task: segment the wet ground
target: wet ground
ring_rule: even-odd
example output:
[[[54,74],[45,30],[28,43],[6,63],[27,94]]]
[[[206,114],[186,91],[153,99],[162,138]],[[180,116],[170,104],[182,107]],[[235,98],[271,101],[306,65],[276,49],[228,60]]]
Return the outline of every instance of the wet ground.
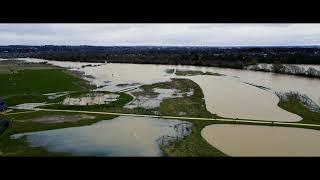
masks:
[[[80,115],[53,115],[43,116],[31,119],[25,121],[30,121],[39,123],[50,124],[58,123],[71,122],[77,122],[81,120],[83,120],[94,119],[95,117],[96,116],[92,116],[83,114],[78,114]]]
[[[114,93],[107,94],[96,92],[91,92],[93,93],[89,93],[82,95],[81,95],[78,97],[67,97],[63,100],[62,104],[67,105],[96,105],[107,104],[111,102],[116,101],[119,96],[118,94],[112,94]]]

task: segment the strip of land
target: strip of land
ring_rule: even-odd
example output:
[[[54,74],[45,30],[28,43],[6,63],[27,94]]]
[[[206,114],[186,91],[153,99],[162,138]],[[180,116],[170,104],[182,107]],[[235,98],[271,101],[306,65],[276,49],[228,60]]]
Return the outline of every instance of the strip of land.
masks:
[[[97,114],[110,115],[123,116],[142,117],[160,118],[167,119],[172,119],[191,120],[211,121],[234,122],[247,123],[262,124],[281,125],[286,125],[301,126],[316,127],[320,127],[320,124],[316,124],[296,123],[287,122],[275,121],[271,121],[251,120],[234,119],[214,118],[204,118],[194,117],[164,116],[153,115],[137,114],[117,113],[111,112],[107,112],[87,111],[71,110],[51,109],[45,109],[37,108],[37,110],[42,111],[61,112],[83,113],[90,114]],[[9,115],[12,113],[9,113],[5,115]]]

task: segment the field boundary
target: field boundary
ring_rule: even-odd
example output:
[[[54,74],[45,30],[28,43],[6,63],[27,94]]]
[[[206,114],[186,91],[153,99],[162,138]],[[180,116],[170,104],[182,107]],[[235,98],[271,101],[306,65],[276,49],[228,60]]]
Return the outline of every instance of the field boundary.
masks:
[[[58,112],[68,112],[79,113],[96,114],[113,115],[122,116],[143,117],[159,118],[168,119],[190,120],[214,121],[227,122],[234,122],[259,124],[280,125],[286,125],[301,126],[316,127],[320,127],[320,124],[311,124],[301,123],[289,122],[273,121],[253,120],[232,119],[218,118],[209,118],[189,117],[169,116],[152,115],[138,114],[120,113],[106,112],[90,111],[70,110],[52,109],[48,109],[36,108],[35,110],[41,111]],[[16,114],[14,113],[8,113],[5,115]],[[30,112],[35,112],[33,111],[27,111]],[[23,112],[26,113],[28,112]]]

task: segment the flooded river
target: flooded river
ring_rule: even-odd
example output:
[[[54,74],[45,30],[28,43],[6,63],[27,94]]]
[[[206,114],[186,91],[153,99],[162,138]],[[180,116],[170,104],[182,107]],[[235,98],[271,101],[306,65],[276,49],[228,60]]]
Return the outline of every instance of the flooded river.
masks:
[[[219,124],[215,125],[210,125],[204,128],[201,133],[208,143],[230,156],[320,156],[320,146],[319,142],[320,136],[320,131],[307,129],[283,127],[266,126],[244,125],[236,125]]]
[[[65,152],[77,156],[162,156],[162,154],[157,139],[164,135],[168,135],[172,137],[182,136],[182,134],[175,130],[174,126],[184,122],[179,120],[168,120],[140,117],[133,117],[123,116],[110,120],[101,121],[92,125],[79,127],[52,130],[20,134],[13,135],[12,138],[20,138],[25,135],[28,143],[33,147],[43,147],[47,149],[51,152]]]
[[[233,78],[229,78],[225,76],[205,76],[205,78],[202,76],[195,76],[189,78],[198,84],[199,84],[203,91],[205,97],[207,109],[211,112],[216,112],[220,115],[227,117],[237,118],[252,119],[268,120],[289,121],[298,121],[303,119],[299,116],[284,110],[277,106],[279,99],[277,96],[270,92],[244,83],[240,83],[237,79]]]
[[[51,61],[46,62],[58,66],[65,67],[83,72],[87,76],[94,77],[92,78],[84,77],[88,80],[99,87],[98,90],[117,91],[140,86],[142,84],[149,84],[168,81],[176,75],[165,72],[168,69],[191,70],[204,71],[223,74],[227,76],[210,76],[206,75],[188,76],[179,76],[179,78],[188,78],[196,82],[200,86],[204,93],[206,106],[211,113],[215,113],[221,116],[226,117],[244,118],[264,120],[287,121],[300,121],[301,117],[280,109],[277,105],[279,100],[274,92],[282,92],[297,91],[306,95],[320,106],[320,80],[318,79],[278,74],[245,70],[240,70],[224,68],[200,67],[190,66],[168,65],[155,65],[125,64],[114,64],[69,62]],[[253,84],[270,88],[269,92],[244,83]],[[25,58],[28,62],[40,62],[45,60]],[[128,84],[128,86],[119,86],[119,84]]]

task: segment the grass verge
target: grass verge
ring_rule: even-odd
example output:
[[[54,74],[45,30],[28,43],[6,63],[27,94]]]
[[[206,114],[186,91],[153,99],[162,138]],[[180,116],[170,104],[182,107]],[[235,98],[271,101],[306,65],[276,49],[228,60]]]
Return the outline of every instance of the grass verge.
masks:
[[[291,97],[290,97],[286,100],[281,100],[278,105],[280,107],[288,111],[296,114],[302,117],[303,118],[299,123],[319,124],[320,124],[320,112],[314,112],[305,107],[302,102],[295,98]]]

